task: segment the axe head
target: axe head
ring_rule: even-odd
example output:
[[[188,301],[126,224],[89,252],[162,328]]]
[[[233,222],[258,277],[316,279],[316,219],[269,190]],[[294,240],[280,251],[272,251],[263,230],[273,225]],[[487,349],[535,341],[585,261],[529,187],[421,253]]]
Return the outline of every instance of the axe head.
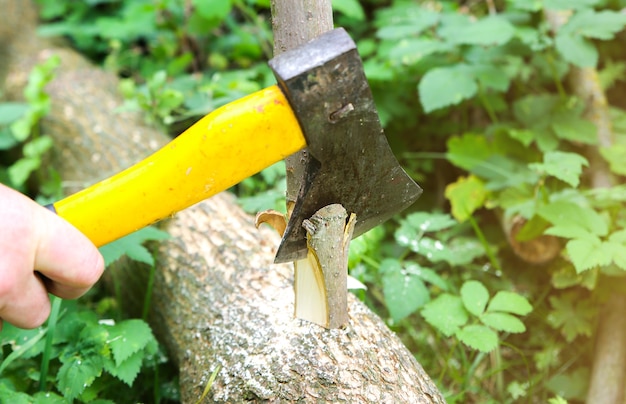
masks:
[[[299,260],[307,256],[306,233],[302,226],[303,220],[308,219],[320,208],[333,204],[340,204],[350,213],[355,213],[357,220],[353,238],[380,224],[413,203],[423,191],[404,171],[393,154],[382,129],[374,102],[355,43],[343,29],[339,28],[329,32],[298,48],[282,53],[273,59],[269,63],[298,120],[307,142],[302,162],[305,166],[297,199],[275,259],[276,263]]]

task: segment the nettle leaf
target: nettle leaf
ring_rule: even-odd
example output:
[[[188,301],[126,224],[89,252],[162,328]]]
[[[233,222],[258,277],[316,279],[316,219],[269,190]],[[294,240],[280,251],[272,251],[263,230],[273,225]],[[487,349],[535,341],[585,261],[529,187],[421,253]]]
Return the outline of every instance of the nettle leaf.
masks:
[[[141,350],[132,354],[121,363],[117,364],[114,360],[109,359],[105,361],[104,369],[109,373],[131,387],[141,369],[145,355]]]
[[[516,293],[508,291],[499,291],[490,301],[486,312],[501,312],[510,313],[522,316],[529,314],[532,310],[532,307],[526,298]]]
[[[150,327],[143,320],[137,319],[130,319],[119,323],[109,328],[109,343],[116,366],[120,365],[133,355],[143,349],[150,343],[155,342],[155,338]]]
[[[422,315],[427,322],[438,330],[447,337],[454,335],[461,327],[467,323],[468,319],[468,314],[463,305],[461,298],[450,294],[444,293],[428,303],[424,307],[421,311]]]
[[[526,328],[520,319],[510,314],[506,313],[493,312],[489,312],[483,314],[480,319],[482,323],[498,331],[510,333],[521,333],[526,331]]]
[[[467,281],[462,286],[460,292],[462,301],[467,311],[476,316],[480,316],[484,311],[489,299],[489,294],[487,289],[481,282],[475,281]]]
[[[562,200],[550,202],[550,203],[541,207],[537,210],[537,214],[555,226],[567,228],[575,225],[583,229],[587,230],[594,235],[601,236],[606,236],[608,232],[608,225],[605,219],[593,209],[583,207],[573,202]],[[561,237],[565,237],[564,233]],[[579,237],[579,234],[574,235]]]
[[[125,255],[134,260],[150,265],[154,265],[154,259],[151,253],[142,244],[149,240],[167,240],[170,236],[168,233],[151,226],[149,226],[110,243],[101,247],[100,250],[105,260],[105,265],[108,265]]]
[[[69,357],[62,358],[63,363],[57,374],[57,386],[59,390],[67,400],[71,401],[76,398],[102,374],[103,366],[103,358],[96,355],[92,355],[85,357],[81,354],[77,353]]]
[[[457,104],[476,95],[478,91],[478,86],[474,77],[469,73],[467,65],[459,64],[454,66],[440,67],[429,70],[421,79],[418,86],[419,97],[423,108],[426,113],[442,108]]]
[[[426,304],[430,299],[430,295],[428,290],[421,279],[413,273],[403,268],[399,261],[391,259],[386,259],[381,265],[381,272],[383,272],[383,293],[392,319],[397,322],[411,314]]]
[[[557,151],[550,152],[547,152],[544,156],[543,163],[538,163],[530,164],[529,167],[538,171],[555,177],[567,183],[575,188],[579,185],[580,179],[579,179],[582,172],[582,167],[590,165],[587,160],[579,154]]]
[[[487,141],[486,136],[479,134],[466,133],[461,136],[453,136],[448,139],[447,144],[447,150],[446,157],[451,163],[460,168],[470,171],[476,166],[481,164],[485,160],[495,153],[492,146]]]
[[[500,16],[490,16],[488,17],[479,19],[475,21],[464,19],[465,23],[458,23],[462,20],[456,20],[454,24],[448,24],[444,25],[439,29],[438,34],[448,42],[459,44],[474,45],[502,45],[508,42],[514,36],[515,30],[514,26],[506,19]]]
[[[565,111],[559,111],[559,112],[551,123],[551,127],[558,138],[575,142],[581,142],[587,144],[597,144],[598,140],[597,133],[597,127],[590,121],[580,117],[578,111],[567,110]]]
[[[427,258],[432,262],[436,262],[447,261],[453,259],[451,252],[448,249],[446,245],[439,240],[428,237],[422,237],[416,243],[411,243],[408,247],[413,251]]]
[[[479,351],[487,353],[490,352],[496,348],[498,344],[498,337],[495,331],[483,325],[467,325],[457,332],[456,335],[463,343],[470,347]]]
[[[583,335],[588,337],[591,336],[596,319],[597,313],[597,309],[589,299],[581,299],[576,293],[567,293],[559,296],[553,296],[549,298],[550,303],[553,309],[547,316],[547,321],[553,328],[561,330],[562,335],[566,338],[567,342],[571,342],[578,336]]]
[[[483,205],[488,193],[483,182],[473,174],[468,177],[461,177],[455,182],[447,185],[445,191],[445,196],[450,202],[452,206],[452,214],[459,222],[463,222],[469,218],[473,213]]]
[[[475,238],[467,237],[457,237],[459,236],[453,238],[445,244],[448,253],[446,260],[450,265],[455,266],[467,265],[472,262],[477,258],[485,256],[485,251],[484,246],[480,241]]]

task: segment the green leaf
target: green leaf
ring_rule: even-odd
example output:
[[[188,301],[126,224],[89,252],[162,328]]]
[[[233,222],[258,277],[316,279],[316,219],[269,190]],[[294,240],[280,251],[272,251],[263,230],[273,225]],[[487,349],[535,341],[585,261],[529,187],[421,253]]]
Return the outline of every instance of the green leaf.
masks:
[[[465,65],[460,64],[455,66],[445,67],[440,67],[429,70],[422,78],[418,86],[419,97],[423,108],[426,113],[434,111],[434,110],[457,104],[464,100],[472,97],[477,94],[478,86],[474,78],[468,74],[468,70]]]
[[[199,14],[203,17],[209,20],[222,20],[230,13],[232,6],[232,0],[192,0],[192,3]]]
[[[482,207],[487,196],[487,191],[482,181],[475,176],[471,175],[468,177],[461,177],[455,182],[447,185],[445,191],[445,196],[450,202],[452,206],[452,214],[459,222],[463,222],[469,218],[476,210]]]
[[[506,0],[507,4],[514,8],[520,10],[533,12],[541,10],[543,6],[542,0]]]
[[[33,139],[24,145],[23,150],[24,156],[29,157],[40,157],[53,146],[53,141],[51,137],[47,136],[41,136]]]
[[[487,312],[503,312],[510,313],[522,316],[526,315],[532,311],[532,307],[526,298],[516,293],[508,291],[498,291],[488,304]]]
[[[461,327],[467,323],[468,319],[468,314],[463,305],[461,298],[450,294],[444,293],[425,305],[421,312],[422,315],[427,322],[438,330],[447,337],[454,335]]]
[[[476,316],[480,316],[484,311],[489,299],[489,294],[485,286],[480,282],[471,280],[473,281],[466,281],[462,286],[460,291],[463,304],[467,311]]]
[[[486,325],[498,331],[510,333],[521,333],[526,331],[525,327],[521,320],[516,317],[512,315],[507,313],[493,312],[484,313],[481,317],[481,322]]]
[[[578,336],[583,335],[588,337],[591,336],[596,320],[597,310],[589,299],[581,299],[580,296],[573,292],[557,296],[553,296],[549,298],[550,303],[553,309],[547,316],[548,323],[555,329],[560,329],[567,342],[571,342]]]
[[[332,7],[334,11],[338,11],[346,16],[359,21],[363,21],[365,18],[365,13],[360,3],[356,0],[332,0]]]
[[[586,288],[589,290],[594,290],[598,281],[598,270],[589,270],[578,274],[572,264],[569,265],[564,265],[558,268],[552,273],[551,280],[552,285],[557,289],[564,289],[576,286],[581,286]]]
[[[382,280],[383,284],[383,293],[392,319],[397,322],[411,314],[426,304],[430,298],[429,292],[420,278],[413,273],[404,269],[398,260],[387,259],[381,263],[381,271],[384,275]]]
[[[447,141],[447,152],[446,157],[451,163],[460,168],[470,171],[475,167],[481,164],[485,160],[495,153],[492,147],[487,141],[486,136],[482,134],[477,134],[467,133],[460,136],[451,136]]]
[[[597,12],[592,9],[588,8],[575,13],[561,29],[564,32],[569,35],[580,35],[589,38],[604,40],[610,40],[614,38],[615,34],[621,31],[626,24],[626,17],[623,13],[607,10]]]
[[[149,265],[154,265],[154,259],[151,253],[142,245],[145,241],[152,240],[164,240],[170,238],[169,234],[154,227],[149,226],[110,243],[101,247],[100,250],[105,260],[105,264],[108,265],[125,255],[134,260],[145,263]]]
[[[10,124],[18,119],[26,113],[29,109],[29,105],[25,103],[11,102],[4,102],[0,104],[0,126]]]
[[[39,168],[41,164],[40,158],[36,157],[32,158],[30,157],[26,157],[20,159],[11,165],[7,170],[10,181],[13,186],[21,186],[27,181],[31,174],[33,172]]]
[[[608,225],[605,219],[592,208],[586,208],[581,206],[576,203],[564,200],[559,200],[549,203],[541,207],[537,210],[537,214],[552,224],[556,226],[567,228],[575,225],[590,232],[595,235],[600,236],[606,236],[608,232]],[[568,237],[579,236],[579,234],[575,234]],[[564,237],[567,235],[559,235]]]
[[[95,355],[85,357],[79,353],[77,353],[69,357],[62,359],[63,363],[57,374],[57,385],[59,390],[66,399],[71,401],[76,398],[102,374],[103,366],[103,358]]]
[[[440,213],[418,212],[407,216],[405,220],[412,226],[423,232],[434,232],[450,228],[458,223],[448,214]]]
[[[613,173],[624,176],[626,173],[626,145],[620,144],[614,144],[608,147],[601,147],[600,152],[603,158],[609,163],[610,169]]]
[[[393,7],[380,9],[377,15],[377,26],[380,27],[376,33],[376,36],[381,39],[394,40],[406,39],[406,38],[417,35],[436,24],[440,18],[440,13],[423,7],[416,7],[411,4],[398,4]]]
[[[456,335],[462,342],[473,349],[486,353],[490,352],[496,348],[498,344],[498,338],[496,332],[495,332],[489,328],[482,325],[467,325],[457,332]]]
[[[574,35],[560,31],[559,32],[556,37],[555,42],[556,49],[563,57],[567,61],[579,67],[595,67],[598,62],[598,52],[593,43],[579,35]]]
[[[558,138],[575,142],[579,142],[589,144],[597,144],[598,140],[597,133],[597,127],[591,121],[579,117],[575,111],[565,111],[557,115],[551,123],[551,127]]]
[[[567,183],[573,187],[577,187],[580,181],[579,178],[582,172],[582,167],[589,165],[588,161],[579,154],[555,151],[545,153],[543,163],[530,164],[529,167],[536,170],[555,177]]]
[[[560,372],[544,382],[547,389],[558,395],[557,397],[548,400],[548,404],[565,404],[569,403],[564,399],[573,400],[569,402],[585,402],[586,397],[589,389],[590,371],[589,367],[584,366],[564,373]]]
[[[155,341],[152,331],[145,321],[138,319],[130,319],[121,322],[109,328],[109,343],[116,366],[120,366],[124,362],[133,355],[143,349],[150,343]]]
[[[508,90],[510,83],[510,79],[506,71],[500,67],[493,65],[484,65],[473,65],[471,68],[471,72],[483,89],[491,89],[500,92],[504,92]]]
[[[29,357],[28,353],[46,334],[46,330],[41,328],[30,330],[23,330],[13,326],[5,324],[0,335],[1,339],[2,337],[0,346],[10,344],[12,352],[5,357],[0,364],[0,375],[3,375],[4,370],[13,362],[21,358],[25,358]]]
[[[465,23],[459,23],[460,20],[456,20],[452,23],[444,25],[439,31],[439,35],[449,42],[458,44],[475,45],[502,45],[508,42],[513,36],[515,32],[514,26],[506,19],[500,16],[487,16],[489,17],[479,19],[475,21],[465,20]]]
[[[579,273],[598,266],[605,266],[610,264],[612,260],[612,257],[606,249],[606,244],[601,241],[598,237],[595,236],[591,238],[570,240],[566,245],[566,250],[575,268],[577,273]]]
[[[435,40],[427,38],[403,38],[389,51],[389,59],[398,64],[410,65],[415,64],[427,56],[434,53],[448,50],[447,45]]]
[[[141,369],[145,355],[144,351],[137,351],[132,354],[122,362],[118,364],[117,361],[107,360],[104,367],[107,372],[125,383],[129,386],[131,386],[139,373]]]

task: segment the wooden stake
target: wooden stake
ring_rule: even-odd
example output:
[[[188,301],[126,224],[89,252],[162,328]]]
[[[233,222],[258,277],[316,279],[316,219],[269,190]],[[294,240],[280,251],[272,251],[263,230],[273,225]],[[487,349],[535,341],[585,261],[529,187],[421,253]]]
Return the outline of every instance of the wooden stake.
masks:
[[[356,219],[353,214],[346,224],[347,212],[339,205],[330,205],[321,209],[312,217],[303,223],[307,231],[309,252],[307,258],[294,263],[295,279],[294,285],[296,317],[308,320],[327,328],[339,328],[347,322],[347,265],[348,247]],[[271,6],[275,56],[285,51],[303,44],[325,32],[333,29],[332,0],[271,0]],[[298,195],[305,167],[306,157],[302,151],[286,158],[287,182],[287,210],[289,216]],[[350,237],[344,238],[348,232]]]

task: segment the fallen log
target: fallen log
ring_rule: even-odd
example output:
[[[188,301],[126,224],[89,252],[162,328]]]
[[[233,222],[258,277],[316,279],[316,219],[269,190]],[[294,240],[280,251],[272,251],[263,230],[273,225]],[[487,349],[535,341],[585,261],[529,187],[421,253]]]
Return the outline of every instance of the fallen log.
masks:
[[[173,237],[157,247],[157,267],[150,319],[153,329],[179,367],[182,402],[195,402],[200,398],[213,370],[220,369],[206,401],[217,402],[328,402],[443,403],[442,395],[412,355],[378,317],[353,296],[349,297],[349,323],[342,329],[330,330],[293,318],[293,275],[287,265],[272,265],[277,236],[269,230],[257,230],[251,217],[238,208],[232,195],[224,193],[178,214],[163,225]],[[4,19],[20,23],[0,25],[0,73],[7,75],[3,90],[6,99],[19,99],[31,66],[53,54],[60,55],[62,62],[57,75],[47,89],[52,101],[52,113],[43,121],[43,130],[56,140],[51,162],[62,177],[66,190],[72,191],[123,169],[166,143],[167,139],[162,133],[145,125],[139,115],[115,110],[122,103],[117,93],[117,78],[93,66],[74,51],[35,37],[36,16],[31,3],[18,0],[0,0]],[[142,302],[146,271],[131,262],[124,262],[109,273],[122,288],[127,303]]]

